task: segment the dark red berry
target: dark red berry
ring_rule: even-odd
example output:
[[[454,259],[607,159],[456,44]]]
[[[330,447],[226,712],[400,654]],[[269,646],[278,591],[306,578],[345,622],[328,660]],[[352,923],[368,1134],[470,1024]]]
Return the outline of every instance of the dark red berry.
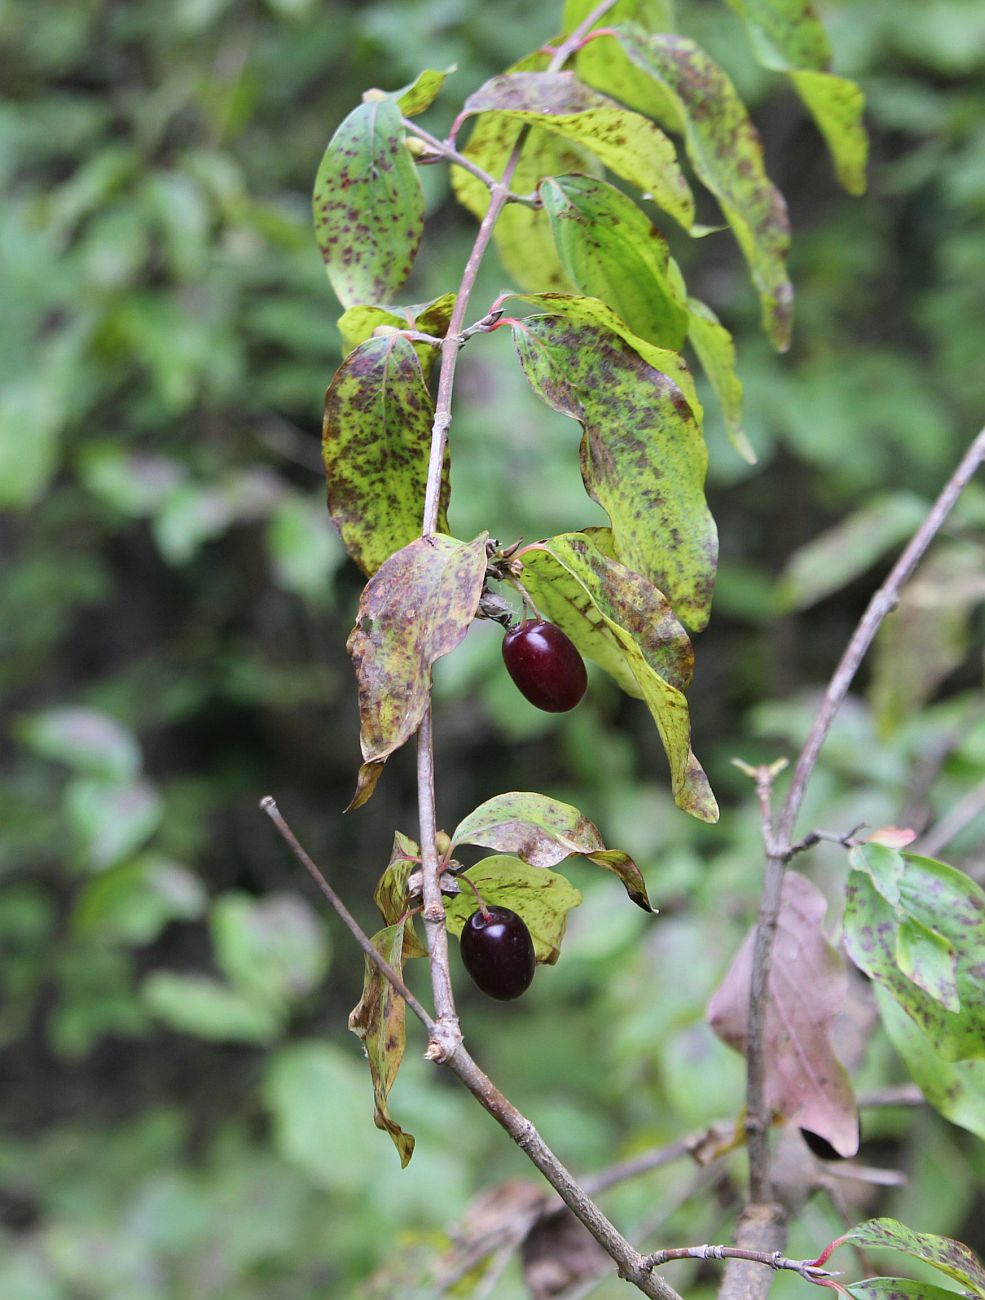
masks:
[[[536,964],[533,944],[529,931],[521,917],[510,909],[498,906],[487,906],[485,915],[480,907],[465,922],[460,941],[462,958],[466,969],[479,989],[491,997],[501,1000],[512,1000],[525,992],[533,980]]]
[[[816,1157],[823,1160],[840,1160],[845,1158],[840,1154],[826,1138],[809,1130],[801,1128],[800,1132],[807,1146]]]
[[[503,658],[508,671],[521,693],[536,707],[549,712],[569,711],[580,701],[587,687],[587,674],[584,663],[576,647],[558,627],[544,620],[527,620],[508,632],[503,641]]]

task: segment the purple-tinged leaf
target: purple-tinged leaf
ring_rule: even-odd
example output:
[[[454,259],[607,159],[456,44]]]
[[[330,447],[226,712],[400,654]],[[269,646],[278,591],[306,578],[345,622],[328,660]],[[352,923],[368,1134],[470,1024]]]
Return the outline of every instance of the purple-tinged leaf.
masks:
[[[350,1014],[348,1025],[350,1030],[363,1040],[370,1068],[374,1094],[374,1121],[377,1127],[389,1134],[398,1152],[402,1167],[406,1167],[413,1153],[416,1140],[389,1117],[388,1098],[403,1058],[406,1043],[405,1002],[373,962],[366,958],[363,991],[360,1001]],[[391,925],[373,936],[372,943],[393,969],[400,973],[403,968],[404,925]]]
[[[327,477],[329,510],[349,554],[367,576],[376,572],[386,559],[420,535],[434,413],[434,407],[418,357],[411,343],[395,333],[387,337],[367,339],[346,357],[326,391],[323,429],[323,456]],[[445,450],[438,531],[446,532],[450,458]]]
[[[417,539],[390,557],[367,583],[361,598],[356,623],[347,643],[357,677],[361,726],[360,739],[364,761],[351,808],[359,807],[371,797],[385,760],[416,732],[428,703],[432,664],[461,643],[476,612],[486,570],[486,533],[467,544],[440,533]]]
[[[553,315],[527,318],[513,329],[519,359],[532,389],[551,407],[582,425],[581,470],[587,493],[607,511],[620,560],[661,589],[686,624],[699,629],[708,621],[717,557],[717,533],[703,494],[707,457],[700,430],[684,393],[672,379],[646,362],[638,351],[604,328]]]
[[[332,286],[343,306],[390,301],[408,277],[422,236],[424,205],[420,180],[407,148],[399,109],[393,100],[383,97],[359,105],[341,124],[326,149],[317,174],[313,198],[315,232]]]
[[[852,1244],[868,1248],[883,1247],[897,1250],[930,1266],[956,1281],[976,1296],[985,1297],[985,1269],[975,1253],[964,1243],[951,1238],[934,1234],[915,1232],[892,1218],[876,1218],[857,1225],[830,1244],[818,1259],[822,1266],[841,1245]]]
[[[551,867],[574,855],[581,855],[620,878],[631,900],[646,911],[652,911],[642,873],[631,857],[619,850],[607,850],[596,826],[574,807],[534,792],[509,792],[486,801],[460,822],[452,837],[452,845],[466,843],[514,854],[532,866]]]
[[[767,1105],[775,1113],[826,1139],[843,1156],[855,1155],[859,1144],[858,1115],[850,1079],[835,1055],[830,1041],[831,1025],[844,1006],[848,982],[843,961],[822,932],[822,921],[828,904],[818,889],[801,874],[788,870],[784,881],[773,956],[769,975],[764,1040],[765,1088]],[[751,972],[755,931],[751,930],[708,1007],[708,1023],[723,1041],[745,1055]]]

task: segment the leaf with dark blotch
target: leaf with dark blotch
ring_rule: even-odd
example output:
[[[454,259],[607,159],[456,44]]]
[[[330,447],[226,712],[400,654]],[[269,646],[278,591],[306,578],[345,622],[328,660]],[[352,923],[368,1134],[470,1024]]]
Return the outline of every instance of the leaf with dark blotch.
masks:
[[[985,1059],[975,1059],[952,1062],[943,1059],[926,1034],[882,986],[874,984],[876,1000],[884,1028],[911,1075],[929,1104],[952,1123],[972,1132],[985,1142]]]
[[[629,59],[617,41],[597,38],[586,43],[576,56],[575,69],[580,78],[589,84],[662,123],[669,129],[681,131],[678,107],[673,96]],[[607,27],[631,23],[648,32],[656,33],[674,31],[673,0],[618,0],[612,10],[595,23]],[[570,32],[585,19],[594,7],[592,0],[565,0],[565,31]]]
[[[589,537],[582,534],[566,534],[525,547],[518,556],[523,564],[523,582],[545,616],[562,629],[582,653],[611,674],[626,692],[645,701],[656,724],[668,759],[675,802],[682,810],[702,820],[714,823],[719,811],[705,774],[690,748],[690,721],[683,691],[689,683],[694,659],[690,642],[661,592],[636,572],[600,552]]]
[[[539,127],[588,148],[609,170],[648,194],[652,201],[669,214],[685,229],[690,230],[694,219],[694,199],[679,164],[674,144],[654,123],[588,87],[572,72],[518,71],[492,78],[465,101],[464,113],[495,112],[518,123]]]
[[[956,1293],[952,1290],[905,1278],[885,1277],[867,1279],[845,1288],[847,1294],[857,1300],[953,1300]]]
[[[462,874],[476,886],[485,904],[506,907],[516,912],[523,920],[531,934],[537,962],[552,965],[558,960],[568,911],[581,904],[581,893],[562,876],[548,869],[530,866],[518,858],[506,855],[496,855],[482,860]],[[466,884],[457,896],[444,898],[447,926],[453,935],[460,937],[464,924],[478,906],[475,894]]]
[[[718,200],[745,257],[762,304],[764,327],[776,347],[782,351],[789,345],[794,295],[785,269],[789,241],[789,226],[784,199],[765,173],[761,141],[729,77],[694,41],[678,35],[649,35],[633,24],[616,27],[616,36],[629,59],[656,82],[674,103],[677,119],[666,124],[683,132],[686,150],[697,175]]]
[[[852,850],[849,860],[853,869],[849,879],[844,920],[844,944],[849,957],[866,975],[880,983],[924,1032],[933,1048],[945,1061],[985,1058],[985,892],[968,876],[941,862],[878,845],[868,845]]]
[[[443,71],[428,69],[422,71],[412,83],[393,94],[398,108],[406,117],[413,117],[427,110],[436,99],[443,87],[446,78],[457,70],[454,64]]]
[[[399,1154],[402,1167],[406,1167],[413,1153],[416,1140],[389,1117],[388,1098],[402,1061],[406,1043],[405,1002],[373,962],[366,958],[362,998],[349,1016],[348,1028],[363,1040],[370,1068],[374,1094],[374,1119],[376,1126],[389,1134]],[[404,925],[392,925],[372,936],[372,944],[396,972],[403,970]]]
[[[985,1269],[975,1253],[964,1243],[948,1237],[914,1231],[892,1218],[876,1218],[857,1225],[830,1244],[818,1259],[824,1262],[842,1245],[851,1244],[868,1248],[885,1247],[899,1251],[928,1265],[956,1281],[976,1296],[985,1296]]]
[[[679,351],[688,332],[688,308],[668,277],[669,257],[667,242],[646,215],[629,197],[607,183],[582,175],[564,175],[544,180],[539,194],[552,225],[556,248],[569,280],[581,293],[603,300],[622,318],[634,333],[664,348]]]
[[[699,427],[683,391],[617,335],[605,329],[556,316],[528,317],[513,329],[519,360],[533,390],[551,407],[582,425],[581,470],[586,490],[608,513],[620,561],[652,581],[668,597],[679,617],[696,629],[707,623],[717,560],[717,535],[703,491],[707,457]]]
[[[434,413],[432,400],[417,356],[411,343],[397,334],[365,340],[344,359],[326,393],[323,432],[323,455],[327,477],[329,510],[350,555],[367,576],[377,571],[387,558],[420,534]],[[441,490],[439,532],[447,528],[445,512],[449,495],[449,457],[446,450]]]
[[[374,901],[383,919],[389,927],[395,925],[405,916],[411,906],[408,888],[409,877],[420,867],[419,845],[396,830],[394,838],[390,862],[378,882],[374,894]],[[414,928],[413,918],[407,917],[404,924],[403,957],[407,959],[427,956],[427,949],[418,937]]]
[[[532,866],[551,867],[574,855],[581,855],[614,874],[622,881],[631,899],[646,911],[652,911],[640,868],[628,855],[618,850],[607,850],[597,828],[576,808],[534,792],[509,792],[486,801],[460,822],[452,837],[453,845],[467,843],[515,854]]]
[[[728,0],[729,4],[743,19],[750,37],[757,60],[765,67],[781,71],[792,68],[825,71],[831,63],[831,46],[825,29],[809,0],[748,0]]]
[[[333,289],[345,308],[358,303],[389,302],[408,276],[422,236],[424,205],[419,175],[405,145],[405,134],[396,102],[385,97],[361,104],[340,124],[326,150],[317,173],[313,199],[315,231]]]
[[[735,449],[749,464],[756,464],[757,457],[742,427],[743,388],[737,373],[735,347],[731,334],[720,322],[712,310],[697,299],[688,298],[687,305],[689,310],[688,339],[715,394],[721,407],[727,436]]]
[[[788,871],[784,880],[775,943],[769,975],[764,1044],[766,1102],[771,1111],[826,1139],[843,1156],[855,1155],[859,1145],[858,1115],[850,1078],[835,1055],[830,1040],[831,1027],[845,1004],[848,982],[845,964],[823,934],[822,921],[828,904],[816,886],[795,871]],[[745,1055],[753,948],[756,931],[751,929],[721,984],[708,1005],[708,1020],[715,1033],[727,1044]]]
[[[338,320],[337,324],[342,338],[343,355],[347,354],[372,336],[378,326],[388,326],[398,330],[409,329],[443,338],[447,331],[454,305],[455,294],[446,293],[428,303],[405,306],[377,306],[362,304],[348,308]],[[427,379],[438,354],[434,346],[425,342],[411,341]]]
[[[346,644],[357,676],[361,727],[360,738],[364,761],[360,774],[360,787],[350,807],[362,806],[373,792],[382,762],[416,732],[428,703],[432,664],[460,644],[476,612],[486,569],[485,532],[468,544],[440,533],[417,539],[390,557],[367,583],[361,598],[355,626]]]

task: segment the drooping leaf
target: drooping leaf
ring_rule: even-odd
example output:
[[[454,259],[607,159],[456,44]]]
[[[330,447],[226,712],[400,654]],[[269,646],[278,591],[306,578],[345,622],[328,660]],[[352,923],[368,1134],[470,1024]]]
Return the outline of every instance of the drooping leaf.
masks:
[[[615,36],[630,61],[653,80],[667,102],[661,115],[668,129],[682,131],[688,156],[698,177],[715,195],[745,257],[762,305],[764,328],[779,351],[789,346],[794,295],[785,269],[790,233],[784,199],[765,174],[761,141],[729,77],[692,39],[674,35],[650,35],[632,23],[615,27]],[[607,37],[591,44],[606,44]]]
[[[405,135],[397,103],[385,97],[358,105],[340,125],[326,149],[316,176],[313,203],[316,235],[332,286],[343,306],[390,301],[408,277],[423,231],[423,194],[417,170],[405,146]]]
[[[668,759],[675,802],[682,810],[704,821],[717,821],[718,808],[703,771],[690,748],[690,725],[684,690],[690,680],[693,657],[690,642],[661,593],[636,572],[602,554],[588,537],[581,534],[566,534],[525,547],[519,556],[523,564],[523,581],[545,616],[562,628],[582,653],[608,671],[627,692],[644,700],[655,721]]]
[[[555,964],[558,958],[568,911],[580,904],[582,896],[564,877],[550,870],[531,866],[517,858],[507,855],[496,855],[483,860],[463,873],[475,885],[486,904],[510,908],[522,918],[531,934],[538,963]],[[444,899],[447,927],[458,938],[465,923],[478,906],[475,893],[465,884],[460,894]]]
[[[788,871],[784,879],[774,950],[769,975],[764,1050],[766,1102],[772,1111],[824,1138],[843,1156],[855,1155],[859,1141],[857,1109],[849,1076],[835,1055],[830,1040],[831,1027],[844,1005],[848,982],[844,962],[825,937],[821,925],[828,904],[816,886],[795,871]],[[744,1054],[746,1050],[750,984],[755,931],[751,930],[708,1006],[708,1023],[722,1040]]]
[[[428,705],[431,664],[458,646],[474,617],[482,589],[486,565],[486,533],[467,544],[440,533],[415,540],[390,557],[372,577],[362,592],[356,624],[346,643],[357,675],[361,729],[360,738],[364,762],[351,808],[360,807],[371,795],[386,758],[415,732]]]
[[[826,1262],[830,1255],[842,1245],[851,1244],[867,1247],[884,1247],[897,1250],[934,1268],[956,1281],[977,1296],[985,1296],[985,1269],[975,1253],[965,1244],[949,1237],[917,1232],[891,1218],[876,1218],[857,1225],[831,1243],[818,1259]]]
[[[882,1022],[893,1044],[905,1063],[911,1076],[931,1105],[953,1123],[975,1134],[985,1142],[985,1060],[978,1059],[949,1062],[942,1058],[924,1032],[884,988],[876,983],[875,994]]]
[[[705,375],[721,406],[727,436],[735,449],[749,464],[756,464],[757,457],[742,427],[743,388],[737,373],[734,342],[730,333],[720,322],[712,310],[696,298],[688,298],[688,340],[694,349]]]
[[[349,1029],[363,1040],[369,1064],[374,1094],[374,1121],[377,1127],[389,1134],[398,1152],[402,1169],[410,1162],[416,1140],[398,1125],[389,1115],[388,1098],[403,1058],[406,1043],[405,1002],[374,963],[366,958],[362,997],[349,1016]],[[372,944],[396,972],[403,972],[404,925],[390,925],[372,937]]]
[[[463,114],[495,112],[515,122],[529,124],[562,136],[590,150],[606,167],[644,192],[688,231],[694,220],[694,200],[679,164],[674,145],[654,123],[588,87],[572,72],[517,71],[494,77],[466,99]]]
[[[789,74],[794,87],[818,126],[831,155],[838,181],[849,194],[858,196],[865,193],[868,155],[868,140],[863,121],[865,102],[863,90],[851,80],[827,72],[795,71]]]
[[[620,560],[649,579],[667,595],[679,617],[696,629],[707,623],[717,558],[717,534],[702,492],[707,460],[699,428],[682,390],[618,336],[596,325],[585,325],[557,316],[529,317],[513,329],[519,359],[533,390],[551,407],[582,425],[581,470],[587,493],[607,511]]]
[[[618,0],[601,21],[607,25],[622,21],[635,21],[648,31],[656,32],[674,30],[674,0]],[[565,34],[570,34],[585,20],[596,6],[596,0],[565,0],[563,26]]]
[[[398,108],[405,116],[413,117],[427,110],[433,103],[441,91],[447,77],[457,70],[454,64],[443,71],[431,69],[423,70],[412,83],[393,94]]]
[[[408,883],[410,876],[420,868],[419,844],[399,832],[395,831],[389,864],[377,883],[374,893],[374,901],[388,927],[393,926],[405,916],[410,906]],[[407,917],[404,927],[403,956],[405,960],[427,956],[427,950],[416,934],[412,917]]]
[[[879,495],[838,523],[792,553],[786,564],[778,586],[777,599],[783,610],[799,610],[809,608],[832,593],[841,589],[865,572],[889,551],[908,538],[923,519],[927,509],[926,503],[913,493],[895,492]]]
[[[620,191],[602,181],[579,175],[565,175],[544,180],[539,193],[551,223],[558,254],[569,280],[580,293],[600,299],[611,307],[637,335],[665,349],[680,350],[688,331],[688,309],[668,277],[669,252],[666,241],[642,210]]]
[[[399,330],[408,329],[444,338],[454,308],[455,294],[447,293],[427,303],[404,306],[378,306],[361,304],[348,308],[337,321],[342,341],[343,355],[347,354],[371,337],[378,326],[388,326]],[[425,377],[429,378],[437,353],[436,348],[425,342],[411,341]]]
[[[881,846],[852,849],[844,924],[844,943],[849,956],[860,969],[883,986],[925,1033],[934,1049],[946,1062],[985,1057],[985,984],[980,977],[985,959],[985,892],[965,874],[934,860]],[[881,860],[894,856],[900,860],[896,882],[898,903],[887,902],[886,873],[873,877],[873,851],[877,849]]]
[[[420,535],[434,412],[434,408],[418,357],[409,341],[396,334],[364,341],[343,360],[326,394],[323,430],[323,457],[327,476],[329,509],[349,554],[366,575],[374,574],[385,560]],[[449,478],[450,459],[447,450],[443,470],[438,531],[447,531],[445,512],[450,491]]]
[[[632,900],[646,911],[652,911],[642,874],[632,858],[618,850],[607,850],[597,828],[574,807],[534,792],[508,792],[486,801],[460,822],[452,836],[452,846],[467,843],[514,854],[533,866],[552,867],[573,855],[582,855],[618,876]]]

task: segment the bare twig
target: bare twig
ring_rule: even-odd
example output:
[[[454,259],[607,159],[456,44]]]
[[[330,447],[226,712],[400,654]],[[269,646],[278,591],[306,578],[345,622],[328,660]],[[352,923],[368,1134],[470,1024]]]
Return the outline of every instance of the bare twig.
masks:
[[[933,857],[985,812],[985,780],[967,792],[935,825],[933,825],[914,846],[914,851]]]
[[[833,720],[879,627],[898,601],[900,591],[924,555],[966,485],[985,460],[985,428],[975,438],[929,512],[872,599],[854,631],[828,685],[800,755],[772,836],[767,842],[767,858],[753,954],[747,1039],[747,1120],[750,1173],[750,1195],[753,1201],[768,1201],[770,1194],[769,1118],[765,1101],[764,1034],[770,963],[780,905],[782,885],[794,827],[811,776]]]
[[[657,1267],[673,1260],[689,1259],[708,1260],[721,1260],[732,1259],[764,1265],[776,1271],[787,1270],[796,1272],[810,1282],[835,1276],[831,1271],[819,1267],[811,1261],[787,1259],[780,1251],[766,1252],[721,1245],[701,1245],[697,1246],[661,1250],[646,1257],[645,1262],[651,1267]]]
[[[431,154],[419,161],[429,162],[446,161],[469,172],[491,190],[500,183],[493,177],[466,155],[461,152],[449,141],[439,139],[411,119],[405,117],[401,119],[404,128],[427,146]],[[541,207],[541,201],[536,194],[519,195],[509,191],[506,196],[506,202],[520,204],[531,207]]]

